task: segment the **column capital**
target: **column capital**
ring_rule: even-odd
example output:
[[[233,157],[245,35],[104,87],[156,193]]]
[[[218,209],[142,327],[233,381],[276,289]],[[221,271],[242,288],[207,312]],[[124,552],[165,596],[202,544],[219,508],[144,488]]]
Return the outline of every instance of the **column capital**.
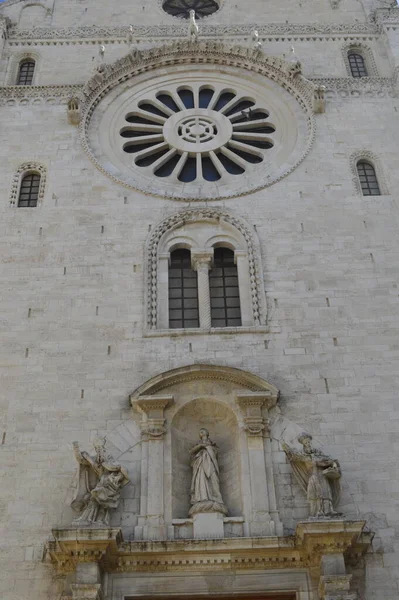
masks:
[[[213,259],[213,251],[192,250],[191,254],[191,258],[192,268],[197,271],[204,270],[209,271],[211,267]]]
[[[319,595],[321,600],[355,600],[359,597],[356,592],[350,592],[350,583],[353,575],[328,575],[326,576],[321,576],[319,584]]]
[[[241,409],[244,415],[244,428],[249,436],[264,436],[269,434],[270,430],[270,422],[268,418],[263,418],[262,409],[266,409],[266,412],[276,404],[278,397],[275,393],[267,391],[263,391],[261,392],[240,392],[236,394],[237,402]]]
[[[164,414],[164,410],[169,406],[173,404],[174,400],[172,395],[165,395],[161,396],[144,396],[137,398],[131,396],[130,399],[132,407],[136,409],[142,416],[142,420],[140,426],[142,435],[146,436],[148,440],[157,440],[162,439],[166,431]]]

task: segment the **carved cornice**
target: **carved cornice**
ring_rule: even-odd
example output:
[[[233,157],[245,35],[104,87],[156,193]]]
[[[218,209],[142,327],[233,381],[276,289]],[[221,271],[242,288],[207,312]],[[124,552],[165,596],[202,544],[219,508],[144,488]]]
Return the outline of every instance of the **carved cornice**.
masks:
[[[298,523],[296,536],[256,538],[228,538],[213,540],[195,540],[141,541],[123,542],[120,529],[53,529],[54,541],[49,542],[48,549],[51,561],[59,573],[73,572],[80,562],[97,562],[106,573],[130,572],[180,572],[196,570],[207,571],[246,569],[284,569],[307,568],[320,569],[321,557],[326,554],[342,552],[349,561],[352,555],[358,556],[365,554],[370,544],[370,536],[363,534],[364,522],[352,522],[338,521],[330,522],[321,521],[310,523]]]
[[[144,396],[151,394],[157,394],[161,391],[180,383],[184,383],[189,381],[205,379],[226,381],[237,385],[238,390],[251,390],[255,392],[269,393],[277,399],[280,392],[275,387],[260,377],[245,371],[236,368],[212,365],[195,364],[175,369],[159,375],[151,379],[138,388],[131,396],[131,403]]]
[[[22,105],[39,105],[47,104],[54,105],[67,104],[71,97],[78,97],[83,86],[79,85],[60,85],[58,86],[8,86],[0,87],[0,106],[13,106],[17,104]]]
[[[88,26],[72,28],[62,28],[40,27],[32,29],[20,29],[15,26],[10,28],[8,36],[10,45],[23,45],[29,43],[41,45],[72,43],[79,44],[104,42],[121,43],[128,43],[129,37],[133,34],[134,41],[157,41],[166,42],[175,39],[185,39],[187,35],[187,23],[173,25],[134,25],[132,34],[128,26],[114,26],[106,27]],[[200,37],[209,39],[248,38],[249,44],[252,37],[252,32],[256,27],[263,42],[277,38],[281,38],[289,40],[312,38],[329,39],[342,36],[377,36],[381,30],[379,22],[351,23],[340,23],[322,24],[318,23],[302,24],[271,23],[267,24],[223,25],[200,24]]]
[[[377,25],[382,25],[389,29],[399,27],[399,6],[388,8],[384,8],[376,9],[374,14],[374,18]]]
[[[325,93],[327,100],[342,99],[353,99],[366,97],[375,98],[395,97],[395,78],[369,77],[355,79],[351,77],[342,78],[311,78],[310,81],[316,86],[325,86]],[[80,98],[84,85],[76,85],[42,86],[6,86],[0,87],[0,106],[13,106],[17,104],[22,105],[42,106],[43,104],[58,105],[67,105],[71,98]]]

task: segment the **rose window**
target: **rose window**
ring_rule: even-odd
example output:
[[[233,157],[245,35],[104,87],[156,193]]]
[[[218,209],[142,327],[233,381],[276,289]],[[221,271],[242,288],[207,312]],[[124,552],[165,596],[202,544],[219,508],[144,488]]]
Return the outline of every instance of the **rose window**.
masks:
[[[259,74],[227,65],[221,66],[189,64],[144,71],[130,80],[121,79],[109,92],[103,93],[86,119],[84,129],[84,143],[92,159],[104,173],[125,186],[153,195],[186,201],[217,199],[238,196],[267,187],[288,174],[302,161],[312,140],[312,122],[296,97],[278,83]]]
[[[126,125],[120,129],[124,152],[134,155],[134,164],[157,177],[170,177],[185,183],[201,180],[208,181],[217,181],[229,175],[237,176],[242,174],[253,164],[261,163],[266,157],[269,150],[274,147],[273,136],[276,130],[270,119],[272,115],[256,100],[231,89],[216,89],[208,86],[190,87],[186,87],[157,92],[138,102],[125,116]]]
[[[182,18],[189,18],[189,11],[194,9],[198,19],[214,13],[219,9],[219,3],[215,0],[165,0],[162,5],[162,8],[171,15]]]

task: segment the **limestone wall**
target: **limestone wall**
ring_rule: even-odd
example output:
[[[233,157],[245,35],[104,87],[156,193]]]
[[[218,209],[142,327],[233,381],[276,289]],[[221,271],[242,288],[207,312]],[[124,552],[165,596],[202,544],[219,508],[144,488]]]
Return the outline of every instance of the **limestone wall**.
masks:
[[[0,408],[0,514],[4,531],[0,538],[0,597],[5,600],[60,600],[65,584],[46,560],[43,548],[53,526],[69,524],[76,468],[71,445],[75,439],[87,450],[96,434],[108,435],[110,448],[129,470],[131,482],[123,491],[123,502],[113,518],[128,540],[138,522],[141,453],[139,419],[129,405],[129,394],[154,375],[184,365],[199,363],[235,367],[263,377],[281,391],[279,408],[285,417],[313,435],[315,442],[340,461],[343,473],[342,511],[348,518],[365,519],[376,535],[372,551],[366,559],[366,581],[359,580],[361,600],[396,600],[398,593],[398,407],[398,225],[398,99],[384,82],[378,81],[377,87],[346,94],[328,90],[326,114],[317,115],[317,133],[311,152],[304,162],[278,184],[244,197],[206,203],[246,219],[259,238],[268,310],[268,331],[144,337],[145,243],[150,233],[163,218],[188,206],[184,203],[157,198],[117,185],[93,166],[81,147],[78,129],[68,124],[65,103],[4,101],[0,108],[0,256],[1,403]],[[98,59],[97,40],[91,45],[79,44],[6,44],[0,62],[0,83],[9,85],[13,59],[21,52],[35,52],[39,56],[37,85],[84,84]],[[292,2],[266,3],[258,0],[228,8],[227,2],[211,22],[227,24],[285,22],[304,23],[317,21],[343,23],[365,20],[365,9],[352,0],[342,0],[339,9],[332,9],[328,0],[302,2],[301,10],[292,15]],[[57,1],[45,26],[74,27],[86,25],[175,24],[155,4],[151,11],[148,2]],[[308,78],[347,77],[342,51],[347,39],[324,36],[318,40],[286,38],[263,44],[265,52],[282,56],[293,43]],[[307,518],[306,498],[294,480],[276,433],[271,443],[278,506],[286,535],[292,533],[298,519]],[[19,209],[9,203],[14,172],[27,160],[45,164],[48,174],[44,197],[37,209]],[[214,438],[220,438],[226,478],[223,485],[235,516],[239,514],[247,490],[240,488],[238,446],[228,438],[238,427],[232,415],[227,432],[207,424]],[[356,193],[350,156],[361,150],[372,151],[382,167],[378,174],[385,194],[368,198]],[[361,39],[372,51],[379,77],[392,78],[396,48],[390,48],[387,36],[376,33]],[[194,434],[193,415],[183,441],[178,435],[185,423],[169,421],[171,446],[186,450]],[[185,462],[169,515],[180,517],[188,504],[180,496],[187,488],[188,466]],[[127,40],[106,44],[106,62],[111,62],[128,52]],[[21,4],[10,0],[1,10],[16,22]],[[129,428],[125,438],[121,433],[121,426]]]

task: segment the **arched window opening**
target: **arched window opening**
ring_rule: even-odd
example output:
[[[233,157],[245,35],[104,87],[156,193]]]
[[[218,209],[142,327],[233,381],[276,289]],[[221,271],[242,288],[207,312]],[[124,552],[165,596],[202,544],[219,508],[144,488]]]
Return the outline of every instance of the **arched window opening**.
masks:
[[[352,77],[356,78],[367,77],[368,75],[364,58],[359,52],[351,51],[348,54],[348,59]]]
[[[18,207],[36,207],[38,202],[40,183],[40,175],[36,173],[31,173],[24,176],[21,183],[18,201]]]
[[[190,251],[186,249],[178,249],[171,252],[168,276],[169,288],[169,326],[171,329],[180,328],[199,328],[198,292],[197,274],[192,268]]]
[[[19,66],[17,81],[17,85],[33,85],[33,80],[35,68],[35,61],[32,59],[26,59],[21,62]]]
[[[360,160],[357,164],[357,170],[359,179],[361,186],[363,196],[381,195],[380,189],[375,170],[371,163],[364,160]]]
[[[236,327],[241,326],[241,313],[238,276],[237,268],[234,258],[234,252],[227,248],[220,247],[214,249],[214,264],[209,276],[210,288],[211,310],[211,317],[212,327]]]

